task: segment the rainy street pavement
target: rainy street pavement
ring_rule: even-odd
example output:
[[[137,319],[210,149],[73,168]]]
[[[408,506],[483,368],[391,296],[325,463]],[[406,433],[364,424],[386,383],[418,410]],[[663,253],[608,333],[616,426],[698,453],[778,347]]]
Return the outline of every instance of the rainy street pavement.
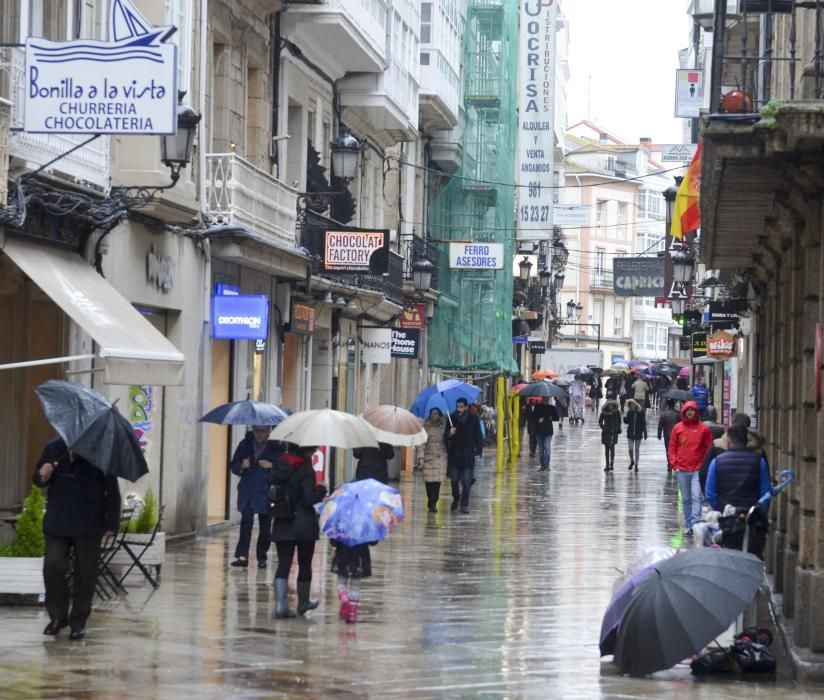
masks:
[[[525,453],[516,467],[497,475],[492,452],[478,470],[469,516],[449,512],[448,488],[436,515],[426,513],[423,485],[416,473],[401,483],[407,515],[404,525],[373,550],[374,576],[363,584],[360,621],[354,626],[339,621],[334,577],[328,573],[331,553],[324,540],[316,553],[313,592],[321,597],[321,607],[301,619],[273,621],[272,564],[268,571],[228,569],[237,530],[170,547],[159,590],[135,589],[113,602],[100,603],[90,619],[87,639],[80,643],[42,637],[46,613],[34,608],[0,608],[0,698],[476,698],[802,698],[822,696],[813,690],[799,691],[786,677],[773,681],[694,680],[685,665],[647,679],[625,679],[597,652],[600,623],[616,574],[642,545],[681,544],[674,479],[666,474],[662,443],[651,437],[642,447],[640,473],[628,472],[625,434],[618,446],[615,473],[604,475],[598,426],[589,418],[583,427],[566,426],[553,440],[552,471],[541,475]]]

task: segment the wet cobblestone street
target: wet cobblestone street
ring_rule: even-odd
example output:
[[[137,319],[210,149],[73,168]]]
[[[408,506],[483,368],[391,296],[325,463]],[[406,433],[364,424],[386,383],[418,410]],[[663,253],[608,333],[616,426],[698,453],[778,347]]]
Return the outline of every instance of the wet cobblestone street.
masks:
[[[625,435],[618,446],[614,473],[604,474],[600,432],[588,413],[586,425],[556,431],[550,473],[537,473],[537,462],[524,454],[516,467],[496,474],[493,453],[488,453],[479,469],[468,516],[451,512],[445,484],[437,514],[427,514],[423,484],[417,474],[400,482],[408,518],[390,538],[373,549],[374,576],[363,583],[359,623],[349,626],[339,620],[334,576],[328,572],[332,553],[324,539],[316,551],[313,590],[322,604],[304,619],[272,620],[274,552],[267,571],[229,569],[237,529],[169,548],[159,590],[140,588],[95,608],[83,643],[44,637],[45,611],[33,608],[0,608],[0,698],[264,698],[268,697],[419,698],[744,698],[821,697],[815,690],[799,691],[785,678],[766,682],[694,681],[686,664],[648,679],[620,678],[611,662],[599,659],[598,632],[615,577],[642,545],[681,544],[675,479],[667,476],[662,445],[653,435],[643,444],[639,473],[628,472]]]

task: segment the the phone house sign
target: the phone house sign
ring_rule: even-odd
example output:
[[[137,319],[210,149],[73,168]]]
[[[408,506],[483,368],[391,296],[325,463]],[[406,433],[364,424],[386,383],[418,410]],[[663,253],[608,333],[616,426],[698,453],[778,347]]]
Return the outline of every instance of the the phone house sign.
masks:
[[[176,131],[177,92],[176,87],[177,63],[176,46],[165,42],[175,31],[174,26],[155,27],[134,8],[129,0],[112,0],[109,42],[84,39],[62,42],[29,37],[26,42],[26,82],[24,131],[31,133],[106,134],[170,134]]]

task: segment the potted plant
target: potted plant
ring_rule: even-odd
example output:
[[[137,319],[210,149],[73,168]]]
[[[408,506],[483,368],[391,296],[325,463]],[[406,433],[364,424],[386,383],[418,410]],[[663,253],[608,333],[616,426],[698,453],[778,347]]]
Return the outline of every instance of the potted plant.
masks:
[[[144,547],[151,539],[160,516],[158,501],[151,488],[148,488],[142,500],[131,496],[126,498],[130,504],[136,507],[135,513],[126,527],[125,540],[135,555],[140,555]],[[141,563],[148,567],[155,567],[158,573],[165,558],[165,533],[158,530],[151,545],[140,558]],[[119,566],[123,572],[132,565],[133,560],[126,551],[121,550],[116,553],[111,562],[111,566]],[[128,585],[141,585],[145,580],[140,570],[135,566],[123,584]]]
[[[33,487],[31,492],[24,500],[23,511],[16,522],[14,539],[9,543],[0,546],[0,594],[31,595],[41,595],[45,593],[42,569],[45,549],[45,540],[43,532],[43,518],[45,507],[45,502],[41,488]]]

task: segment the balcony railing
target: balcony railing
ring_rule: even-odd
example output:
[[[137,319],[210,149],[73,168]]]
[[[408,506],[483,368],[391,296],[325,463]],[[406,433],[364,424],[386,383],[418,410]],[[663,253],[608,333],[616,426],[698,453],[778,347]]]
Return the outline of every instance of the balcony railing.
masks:
[[[438,290],[438,251],[435,245],[414,234],[403,234],[401,237],[401,254],[403,258],[403,279],[409,281],[413,281],[413,263],[419,259],[425,259],[433,264],[433,268],[430,289]]]
[[[276,244],[290,248],[296,247],[296,211],[297,191],[281,182],[269,174],[255,167],[234,153],[207,154],[207,217],[210,225],[238,225]]]
[[[591,286],[594,288],[606,289],[613,290],[613,277],[611,273],[596,274],[592,276]]]
[[[7,199],[9,148],[9,133],[11,106],[8,101],[0,97],[0,206],[5,206]]]
[[[81,142],[88,139],[87,135],[76,136],[61,134],[31,134],[23,132],[23,109],[25,90],[25,60],[23,48],[15,46],[0,47],[0,97],[8,98],[12,102],[11,123],[10,155],[36,168],[64,154]],[[46,171],[50,174],[105,193],[110,189],[109,165],[110,141],[108,136],[103,136],[62,158]]]
[[[736,86],[753,100],[752,109],[743,111],[756,112],[771,100],[797,100],[824,99],[824,41],[821,29],[824,24],[824,4],[819,0],[794,0],[791,12],[753,12],[750,8],[765,9],[766,3],[751,2],[741,2],[741,12],[736,23],[727,29],[720,86],[713,86],[713,90],[719,90],[723,86]],[[772,7],[778,7],[780,3],[774,2]]]

